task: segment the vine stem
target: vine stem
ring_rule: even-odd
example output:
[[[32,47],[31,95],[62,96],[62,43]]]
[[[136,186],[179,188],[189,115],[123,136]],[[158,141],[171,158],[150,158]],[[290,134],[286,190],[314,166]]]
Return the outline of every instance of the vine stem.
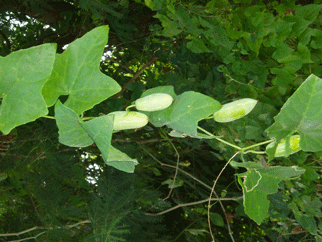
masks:
[[[230,143],[222,139],[217,136],[216,136],[204,129],[198,126],[197,127],[198,129],[202,131],[208,135],[221,142],[237,149],[238,150],[242,150],[242,148],[233,144]]]
[[[49,116],[42,116],[43,118],[54,119],[55,119],[55,117]]]
[[[210,195],[208,199],[208,208],[207,212],[208,220],[209,231],[212,238],[213,242],[215,242],[215,239],[213,235],[211,227],[210,212],[212,197],[212,195],[214,192],[215,187],[219,179],[219,178],[228,165],[232,160],[232,159],[240,153],[240,151],[238,151],[231,157],[222,169],[216,179],[213,185]],[[228,224],[229,232],[231,238],[233,242],[235,242],[231,232],[230,230],[229,221],[228,221],[226,216],[225,216],[227,224]]]
[[[276,140],[274,138],[263,142],[252,145],[241,149],[242,152],[252,148],[260,146],[266,144],[270,143]]]

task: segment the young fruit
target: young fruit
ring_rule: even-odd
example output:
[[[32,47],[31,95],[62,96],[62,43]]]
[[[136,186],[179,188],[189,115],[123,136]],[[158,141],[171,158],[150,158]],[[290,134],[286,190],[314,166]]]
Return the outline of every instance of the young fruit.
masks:
[[[219,111],[215,112],[213,116],[215,121],[224,123],[226,122],[230,122],[241,118],[250,113],[255,106],[258,101],[250,98],[245,98],[239,100],[228,103],[223,105]]]
[[[292,135],[290,138],[290,146],[291,154],[295,153],[301,150],[300,145],[299,147],[300,139],[300,135]],[[275,157],[282,157],[286,155],[286,147],[285,140],[282,140],[278,145],[275,152]],[[267,149],[273,147],[275,144],[275,142],[271,142],[266,148]]]
[[[172,96],[168,94],[164,93],[155,93],[136,100],[135,103],[136,109],[142,111],[155,111],[162,110],[167,108],[172,104],[173,100]]]
[[[114,117],[114,121],[113,130],[117,131],[120,130],[133,129],[140,128],[144,126],[148,123],[148,118],[145,114],[137,112],[131,111],[116,111],[108,114],[109,115],[113,115]]]

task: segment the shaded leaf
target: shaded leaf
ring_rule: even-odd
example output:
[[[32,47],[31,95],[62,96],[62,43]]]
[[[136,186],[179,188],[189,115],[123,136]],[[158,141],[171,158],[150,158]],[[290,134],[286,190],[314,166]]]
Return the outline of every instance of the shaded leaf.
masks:
[[[282,180],[286,180],[292,177],[302,175],[305,171],[305,169],[296,166],[288,167],[274,166],[270,166],[262,167],[261,164],[251,162],[239,163],[232,161],[231,165],[235,167],[242,167],[247,168],[247,172],[238,175],[238,183],[242,186],[244,199],[243,203],[245,208],[245,213],[258,224],[261,224],[267,215],[270,202],[266,197],[270,194],[276,193],[278,189],[278,185]]]
[[[137,160],[135,159],[130,158],[129,156],[122,152],[112,146],[110,146],[110,149],[108,157],[106,160],[104,160],[106,164],[112,166],[117,169],[128,173],[133,173],[136,165],[138,164]]]
[[[111,145],[111,141],[113,130],[113,117],[109,115],[105,115],[105,116],[98,117],[86,122],[80,124],[84,128],[95,143],[102,154],[103,159],[105,162],[108,158]]]

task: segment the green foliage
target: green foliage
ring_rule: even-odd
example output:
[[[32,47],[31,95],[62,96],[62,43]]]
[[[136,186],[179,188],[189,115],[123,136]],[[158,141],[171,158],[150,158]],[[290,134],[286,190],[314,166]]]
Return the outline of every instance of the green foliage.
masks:
[[[240,241],[300,241],[321,239],[321,153],[322,149],[321,122],[321,36],[321,4],[298,5],[293,1],[170,1],[166,0],[128,1],[86,1],[79,1],[78,12],[60,12],[61,19],[53,25],[58,30],[46,29],[40,20],[27,21],[28,27],[33,22],[38,30],[27,33],[28,43],[22,43],[23,30],[28,28],[16,26],[19,30],[3,41],[0,60],[0,129],[5,135],[1,136],[0,203],[0,234],[15,233],[37,226],[37,230],[27,233],[41,241],[203,241],[211,239],[208,229],[206,203],[193,203],[209,198],[212,183],[228,161],[235,167],[247,170],[238,174],[233,167],[228,166],[216,184],[215,191],[223,198],[234,198],[222,203],[223,212],[213,209],[218,201],[212,201],[209,217],[216,241],[229,241],[231,236]],[[140,129],[113,132],[114,119],[108,113],[131,108],[134,100],[154,93],[168,93],[175,101],[165,110],[144,113],[149,117],[150,124]],[[256,107],[246,117],[227,124],[214,122],[213,114],[225,104],[244,98],[258,99]],[[68,31],[74,34],[66,50],[60,55],[62,42],[38,36],[50,32],[63,37]],[[290,136],[300,134],[300,152],[291,155]],[[0,19],[4,26],[2,36],[10,35],[10,22],[1,12]],[[169,215],[171,223],[152,213],[162,213],[176,205],[181,205]],[[285,143],[285,157],[274,157],[276,147],[283,139]],[[25,1],[28,10],[52,5],[48,3]],[[39,46],[8,53],[33,44],[34,39],[47,40],[38,42]],[[139,25],[148,24],[150,32],[140,31]],[[19,18],[19,14],[8,13],[9,19]],[[42,42],[58,42],[58,54],[55,45]],[[243,204],[238,198],[243,192]],[[265,163],[267,153],[270,164]],[[71,5],[78,4],[68,1],[63,1]],[[265,150],[267,144],[274,147]]]

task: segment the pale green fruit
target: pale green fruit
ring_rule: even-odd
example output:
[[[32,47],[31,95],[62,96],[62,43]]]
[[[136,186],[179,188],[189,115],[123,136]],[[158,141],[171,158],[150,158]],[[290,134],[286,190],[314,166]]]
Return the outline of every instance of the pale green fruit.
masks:
[[[157,111],[162,110],[167,108],[172,104],[173,100],[172,96],[168,94],[164,93],[155,93],[136,100],[135,103],[136,109],[142,111]]]
[[[230,122],[239,119],[243,117],[252,111],[258,101],[250,98],[245,98],[239,100],[228,103],[223,105],[219,111],[215,112],[213,116],[215,121],[224,123],[226,122]]]
[[[295,153],[301,150],[299,143],[300,143],[300,135],[292,135],[290,138],[290,146],[291,154]],[[275,157],[282,157],[286,155],[286,147],[285,140],[282,140],[278,145],[276,150],[275,153]],[[275,142],[273,142],[268,145],[266,149],[273,147],[275,144]]]
[[[144,126],[148,123],[148,119],[147,115],[144,114],[139,112],[129,111],[118,111],[110,113],[107,115],[113,115],[114,117],[114,121],[113,130],[117,131],[121,130],[132,129],[140,128]]]

